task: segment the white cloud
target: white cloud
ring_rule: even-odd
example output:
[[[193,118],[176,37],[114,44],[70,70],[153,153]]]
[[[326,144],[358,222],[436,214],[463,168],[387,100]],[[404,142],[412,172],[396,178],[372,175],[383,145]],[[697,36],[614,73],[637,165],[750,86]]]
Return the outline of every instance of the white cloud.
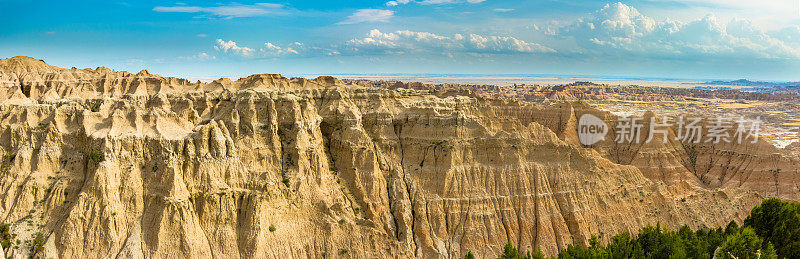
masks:
[[[204,61],[215,60],[217,56],[211,55],[205,52],[202,52],[195,55],[187,57],[179,57],[176,59],[180,60],[199,61]]]
[[[416,2],[417,3],[425,5],[451,4],[466,3],[475,4],[484,2],[487,0],[424,0],[420,1],[402,0],[394,0],[386,2],[386,6],[395,6],[412,3]]]
[[[286,47],[280,47],[273,44],[269,42],[265,43],[263,48],[260,49],[260,52],[271,56],[278,56],[290,54],[295,54],[295,55],[299,54],[298,51],[291,47],[292,46]],[[298,46],[302,46],[302,44],[296,42],[291,45]]]
[[[503,36],[486,36],[474,34],[465,35],[457,34],[450,36],[444,36],[426,32],[419,32],[404,30],[388,33],[381,32],[373,28],[366,37],[351,40],[346,43],[354,52],[370,52],[378,54],[428,53],[437,53],[449,55],[461,53],[488,54],[531,53],[539,53],[556,52],[552,49],[535,43],[523,41],[513,37]]]
[[[272,14],[279,14],[284,6],[280,4],[264,3],[257,3],[252,5],[231,4],[212,7],[188,6],[183,5],[173,6],[158,6],[152,9],[153,11],[160,12],[194,13],[200,13],[209,14],[215,16],[229,18],[262,16]]]
[[[205,9],[204,8],[196,6],[178,6],[168,7],[158,6],[154,8],[153,7],[153,11],[160,12],[175,12],[190,13],[201,12]]]
[[[256,3],[255,5],[261,6],[269,8],[281,8],[285,6],[283,4],[267,3]]]
[[[502,8],[497,8],[492,10],[495,12],[508,12],[513,11],[516,9]]]
[[[789,42],[770,35],[746,20],[734,19],[726,24],[721,23],[715,16],[711,15],[685,23],[667,20],[660,22],[641,14],[634,8],[621,3],[607,5],[585,18],[563,28],[559,34],[574,37],[578,45],[590,51],[594,51],[600,54],[619,54],[661,58],[694,58],[715,57],[785,59],[800,59],[800,45],[791,46]]]
[[[305,47],[302,43],[296,42],[282,47],[267,41],[262,47],[257,50],[249,47],[239,46],[235,41],[225,41],[221,39],[217,39],[214,49],[219,52],[245,58],[258,58],[275,57],[291,55],[300,55],[302,50],[311,49]]]
[[[770,35],[785,42],[794,46],[800,46],[800,26],[795,25],[793,26],[787,27],[777,31],[769,32]]]
[[[410,3],[410,0],[397,0],[395,1],[390,1],[385,4],[388,6],[396,6],[402,4],[406,4]]]
[[[339,24],[353,24],[367,22],[373,23],[378,22],[388,22],[390,18],[394,15],[394,11],[377,9],[360,9],[357,10],[345,20],[338,23]]]
[[[216,50],[225,53],[227,53],[239,56],[245,56],[243,57],[249,56],[253,54],[254,50],[250,48],[238,46],[236,42],[230,41],[225,41],[221,39],[217,39],[214,48]]]
[[[203,52],[193,56],[193,57],[199,60],[211,60],[216,59],[216,57],[212,55],[210,55],[204,52]]]
[[[764,1],[742,0],[651,0],[655,2],[676,2],[685,4],[693,7],[711,10],[725,10],[742,14],[746,14],[754,16],[772,16],[772,18],[796,20],[800,11],[800,3],[796,0],[770,0]]]

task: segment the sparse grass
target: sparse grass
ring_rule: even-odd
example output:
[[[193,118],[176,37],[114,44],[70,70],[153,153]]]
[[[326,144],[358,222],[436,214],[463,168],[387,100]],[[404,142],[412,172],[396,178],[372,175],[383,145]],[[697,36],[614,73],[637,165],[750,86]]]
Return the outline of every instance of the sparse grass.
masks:
[[[94,151],[93,151],[89,153],[89,155],[90,159],[96,164],[98,164],[104,160],[102,159],[104,159],[102,155]]]
[[[348,249],[340,249],[339,254],[346,254],[350,251]]]
[[[33,241],[32,249],[32,253],[35,254],[40,252],[44,250],[44,245],[45,241],[44,237],[42,233],[37,233]]]
[[[2,245],[2,249],[6,249],[10,247],[11,245],[11,239],[10,228],[9,224],[3,224],[1,225],[0,226],[0,245]],[[19,240],[16,241],[19,242]]]

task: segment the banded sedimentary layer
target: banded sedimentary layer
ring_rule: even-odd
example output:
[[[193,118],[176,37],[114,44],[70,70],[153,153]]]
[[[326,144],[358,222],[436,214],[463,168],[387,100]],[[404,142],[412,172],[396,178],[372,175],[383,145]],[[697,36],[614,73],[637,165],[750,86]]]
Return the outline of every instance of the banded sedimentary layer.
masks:
[[[6,250],[6,254],[66,258],[153,258],[375,257],[460,257],[470,251],[479,256],[493,257],[509,242],[527,250],[537,248],[551,254],[570,244],[586,244],[591,235],[608,236],[658,223],[669,229],[687,224],[696,228],[722,226],[732,219],[741,220],[764,195],[747,187],[722,184],[716,190],[692,180],[661,180],[633,165],[607,158],[607,152],[577,145],[547,122],[533,120],[508,112],[522,107],[461,92],[436,92],[351,86],[329,76],[310,80],[262,74],[236,80],[222,79],[207,83],[159,76],[143,71],[135,74],[107,69],[63,69],[31,58],[17,57],[0,61],[0,154],[3,158],[0,170],[0,215],[22,244]]]

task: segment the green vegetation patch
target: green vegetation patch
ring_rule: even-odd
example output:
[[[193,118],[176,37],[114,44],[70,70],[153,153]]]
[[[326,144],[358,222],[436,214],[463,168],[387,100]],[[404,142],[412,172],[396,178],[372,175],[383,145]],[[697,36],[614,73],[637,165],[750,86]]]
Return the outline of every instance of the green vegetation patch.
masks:
[[[92,152],[89,153],[89,158],[96,164],[98,164],[103,161],[104,158],[100,153],[92,151]]]
[[[604,246],[594,235],[590,240],[588,247],[570,245],[552,258],[714,258],[800,258],[800,203],[771,198],[764,201],[753,209],[740,228],[733,220],[724,228],[692,231],[687,225],[676,231],[663,230],[659,225],[641,228],[636,237],[626,232],[612,237],[610,242]],[[499,258],[547,258],[540,252],[521,254],[512,244],[507,244]],[[464,258],[475,258],[470,251]]]
[[[2,247],[2,249],[6,249],[10,247],[12,245],[11,241],[12,237],[10,233],[10,225],[8,224],[3,224],[1,225],[0,226],[0,244]]]

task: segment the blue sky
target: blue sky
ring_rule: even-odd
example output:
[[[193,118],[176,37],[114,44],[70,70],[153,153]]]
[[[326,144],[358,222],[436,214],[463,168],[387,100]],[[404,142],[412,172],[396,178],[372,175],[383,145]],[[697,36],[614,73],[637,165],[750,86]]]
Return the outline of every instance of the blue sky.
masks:
[[[32,56],[62,67],[107,67],[135,72],[144,68],[158,74],[199,79],[246,76],[253,73],[316,74],[456,73],[461,74],[545,74],[720,79],[800,80],[800,0],[749,1],[743,0],[716,0],[576,1],[554,0],[528,1],[493,0],[297,1],[222,2],[218,1],[54,1],[0,0],[0,58],[22,55]]]

